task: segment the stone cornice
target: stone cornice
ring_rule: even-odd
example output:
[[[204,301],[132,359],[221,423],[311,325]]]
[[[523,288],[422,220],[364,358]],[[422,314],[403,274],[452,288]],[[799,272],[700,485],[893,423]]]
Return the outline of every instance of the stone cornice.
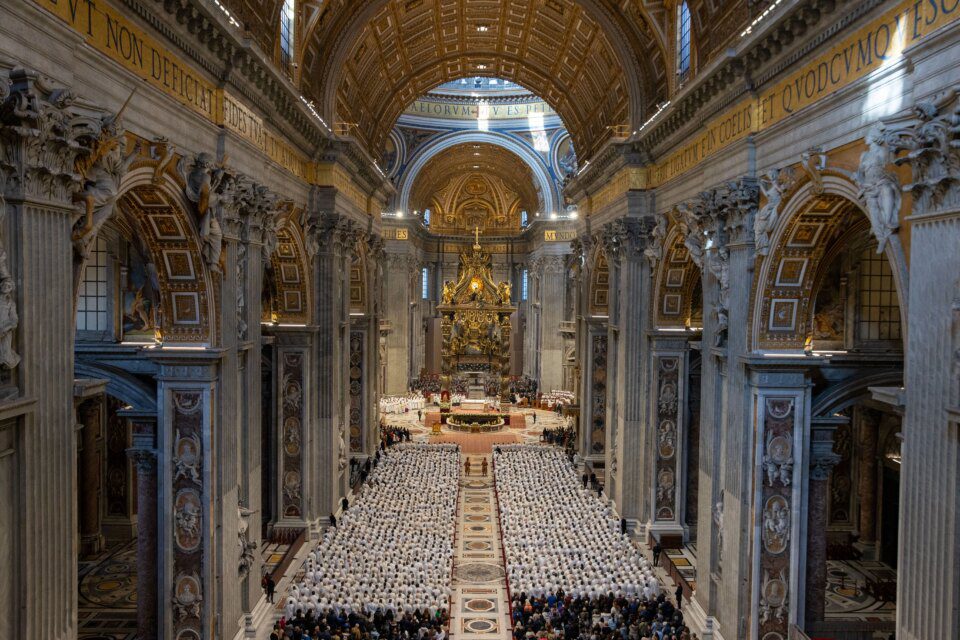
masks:
[[[657,156],[678,142],[677,136],[692,128],[697,128],[745,94],[756,91],[773,79],[808,57],[812,52],[875,8],[883,4],[882,0],[860,0],[856,2],[831,0],[804,0],[778,14],[774,14],[766,25],[762,23],[755,34],[746,38],[726,56],[699,73],[678,94],[656,123],[633,138],[641,148]],[[822,20],[844,10],[828,27],[822,29]]]

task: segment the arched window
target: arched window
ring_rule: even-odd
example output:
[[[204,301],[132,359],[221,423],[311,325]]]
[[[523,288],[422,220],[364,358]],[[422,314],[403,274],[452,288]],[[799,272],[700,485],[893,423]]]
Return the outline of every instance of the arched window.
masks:
[[[422,288],[421,295],[422,293],[422,299],[426,300],[429,299],[429,271],[427,267],[423,267],[421,276],[422,280],[421,284]]]
[[[528,270],[524,269],[522,272],[521,295],[521,300],[525,302],[528,298]]]
[[[691,63],[691,23],[689,7],[686,1],[682,1],[677,7],[677,33],[676,56],[678,83],[682,84],[689,78]]]
[[[109,293],[108,262],[107,241],[101,236],[97,236],[95,245],[85,266],[78,300],[76,320],[76,327],[78,331],[103,333],[108,331],[111,327],[108,311]]]
[[[521,227],[526,227],[528,223],[528,214],[526,210],[522,210],[521,212],[521,216],[520,221]]]
[[[284,69],[289,69],[293,58],[294,40],[295,10],[295,4],[296,0],[284,0],[280,18],[280,46],[281,64]]]
[[[431,211],[429,208],[424,210],[423,217],[423,224],[429,226],[430,222]]]

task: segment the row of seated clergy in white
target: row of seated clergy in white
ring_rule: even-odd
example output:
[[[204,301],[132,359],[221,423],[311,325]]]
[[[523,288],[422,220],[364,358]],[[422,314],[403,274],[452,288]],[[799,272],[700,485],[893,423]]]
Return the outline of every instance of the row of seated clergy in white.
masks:
[[[387,413],[394,414],[425,409],[426,403],[426,399],[418,393],[414,393],[406,396],[394,396],[382,397],[379,402],[381,413]]]
[[[511,592],[542,597],[559,589],[576,597],[595,597],[603,594],[650,599],[658,596],[660,589],[651,566],[620,528],[620,522],[613,510],[592,492],[583,488],[572,465],[560,450],[552,447],[523,445],[502,445],[494,455],[494,474],[499,498],[500,520]]]
[[[429,611],[431,615],[449,606],[456,509],[461,465],[458,445],[403,444],[387,449],[350,508],[341,517],[337,527],[328,530],[318,547],[308,555],[301,580],[291,585],[286,604],[287,617],[303,612],[394,612]],[[536,445],[501,445],[494,464],[511,591],[540,596],[560,589],[575,596],[593,597],[605,592],[647,599],[660,593],[650,566],[620,529],[615,514],[590,491],[583,489],[570,462],[555,448]]]
[[[449,605],[456,506],[460,473],[459,446],[450,444],[402,444],[385,450],[369,479],[335,528],[330,528],[317,548],[308,555],[302,581],[291,586],[286,606],[286,614],[291,618],[298,609],[318,613],[326,610],[374,613],[378,608],[396,613],[427,609],[433,614]]]

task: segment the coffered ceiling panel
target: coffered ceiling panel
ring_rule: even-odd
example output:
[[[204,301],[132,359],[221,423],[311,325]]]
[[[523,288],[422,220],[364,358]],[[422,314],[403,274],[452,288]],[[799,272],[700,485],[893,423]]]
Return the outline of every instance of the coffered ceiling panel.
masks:
[[[462,77],[483,76],[500,77],[521,84],[551,104],[565,122],[582,157],[588,159],[611,134],[613,127],[636,125],[665,94],[663,2],[630,0],[376,0],[331,1],[306,36],[302,70],[304,91],[320,100],[326,117],[351,126],[351,133],[365,143],[374,155],[379,155],[388,132],[407,105],[439,84]]]

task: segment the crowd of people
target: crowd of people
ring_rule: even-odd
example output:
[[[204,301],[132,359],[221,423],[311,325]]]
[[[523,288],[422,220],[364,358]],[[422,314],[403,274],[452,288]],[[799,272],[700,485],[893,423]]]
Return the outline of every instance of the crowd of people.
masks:
[[[401,444],[385,450],[351,506],[341,515],[338,525],[327,530],[319,546],[308,555],[301,579],[291,584],[285,606],[285,620],[302,620],[307,628],[321,619],[331,632],[344,637],[343,624],[349,624],[351,640],[357,640],[352,626],[357,626],[362,638],[401,638],[404,631],[414,631],[405,637],[424,639],[446,620],[449,605],[456,506],[460,474],[460,450],[455,444]]]
[[[570,426],[552,428],[545,428],[541,435],[541,441],[558,446],[566,450],[568,444],[572,444],[575,437],[575,430]]]
[[[543,598],[530,597],[523,592],[512,596],[513,636],[515,640],[528,640],[534,638],[552,640],[695,640],[696,636],[684,625],[682,613],[662,594],[653,599],[630,598],[623,596],[603,595],[593,598],[570,596],[560,590]]]
[[[411,434],[410,430],[404,427],[385,425],[387,424],[381,424],[381,443],[386,447],[411,441]]]
[[[511,394],[515,396],[518,400],[521,398],[525,398],[532,403],[536,396],[538,388],[538,382],[527,376],[517,376],[510,378],[508,388]]]
[[[343,612],[338,614],[331,608],[316,614],[310,611],[299,612],[292,618],[282,617],[274,626],[269,640],[414,640],[444,640],[449,619],[447,612],[442,610],[431,616],[426,610],[396,616],[391,612],[375,612],[372,616],[355,612],[347,614]]]
[[[437,374],[421,374],[420,376],[412,381],[410,385],[410,391],[418,391],[427,394],[440,393],[441,389],[441,377]]]
[[[509,582],[513,592],[522,592],[536,598],[545,598],[562,590],[573,597],[594,599],[609,593],[617,597],[655,599],[661,592],[652,567],[622,531],[620,522],[610,507],[581,486],[574,467],[559,449],[536,445],[502,445],[494,452],[494,469]]]
[[[510,591],[515,640],[539,639],[588,640],[694,640],[678,608],[668,601],[653,573],[653,567],[627,537],[621,520],[579,478],[567,455],[557,448],[534,445],[500,445],[494,452],[494,469]]]

